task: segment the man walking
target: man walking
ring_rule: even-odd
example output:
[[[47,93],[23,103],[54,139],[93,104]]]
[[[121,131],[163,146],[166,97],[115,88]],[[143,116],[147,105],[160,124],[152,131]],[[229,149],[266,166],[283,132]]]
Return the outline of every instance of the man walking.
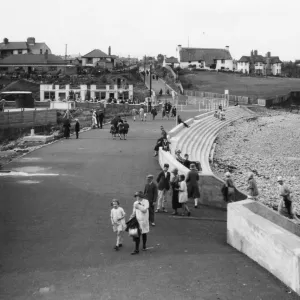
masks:
[[[188,193],[188,197],[194,199],[194,207],[197,208],[198,206],[198,201],[200,197],[199,182],[200,177],[199,176],[198,171],[196,168],[195,164],[191,163],[193,164],[190,164],[190,170],[187,175],[185,180],[187,185]]]
[[[170,188],[170,172],[168,172],[169,166],[169,164],[164,164],[164,166],[163,171],[160,172],[156,180],[158,184],[158,193],[157,208],[155,212],[159,212],[162,207],[162,212],[167,212],[166,208],[165,207],[167,200],[167,193]]]
[[[97,113],[97,119],[98,127],[98,129],[100,124],[100,129],[102,129],[103,125],[104,115],[103,110],[98,110]]]
[[[149,201],[149,221],[152,226],[155,226],[155,209],[154,207],[156,203],[158,195],[158,190],[157,186],[153,181],[153,175],[148,175],[147,178],[147,182],[145,186],[144,193],[145,198]]]

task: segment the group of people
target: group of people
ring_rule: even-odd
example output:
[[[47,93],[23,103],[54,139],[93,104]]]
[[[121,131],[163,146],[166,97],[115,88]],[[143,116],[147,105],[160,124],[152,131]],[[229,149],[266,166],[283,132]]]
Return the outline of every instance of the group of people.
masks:
[[[192,161],[189,160],[189,154],[185,153],[183,158],[181,155],[181,150],[175,150],[175,157],[177,161],[178,161],[187,168],[191,168],[190,167],[191,164],[195,164],[197,169],[200,171],[202,171],[202,168],[200,162]]]
[[[169,146],[170,144],[167,137],[167,133],[164,128],[165,127],[161,126],[161,137],[158,139],[154,148],[154,157],[158,156],[158,152],[160,147],[162,147],[162,150],[169,152],[170,150]]]
[[[93,129],[97,127],[101,129],[103,128],[104,115],[104,111],[101,109],[94,109],[92,112],[92,127]]]
[[[292,200],[291,191],[289,187],[285,184],[283,179],[280,175],[277,179],[278,185],[278,193],[280,197],[278,208],[278,213],[286,217],[294,220],[300,224],[300,220],[298,218],[296,214],[294,205]],[[225,172],[225,182],[221,190],[223,195],[226,202],[232,202],[236,201],[236,188],[231,176],[230,172]],[[249,172],[247,180],[247,197],[248,199],[257,201],[259,193],[256,181],[253,172]]]
[[[70,138],[71,124],[69,117],[64,120],[63,127],[64,137],[65,139],[69,139]],[[80,138],[79,137],[80,128],[80,124],[78,119],[75,119],[75,123],[74,130],[76,135],[76,139]]]
[[[170,173],[168,164],[164,164],[163,170],[158,175],[155,183],[153,174],[147,175],[144,191],[139,191],[134,194],[135,200],[133,204],[133,210],[127,222],[125,221],[126,214],[120,203],[117,199],[113,199],[111,203],[112,207],[110,217],[113,230],[116,234],[116,244],[114,248],[118,252],[123,245],[123,237],[124,231],[128,232],[130,237],[132,237],[135,245],[132,255],[138,254],[140,250],[140,243],[142,237],[142,250],[147,251],[147,235],[150,230],[150,224],[155,227],[155,214],[162,212],[167,213],[168,194],[171,190],[172,200],[172,206],[173,210],[172,215],[178,215],[178,209],[182,209],[181,216],[190,216],[191,212],[187,204],[189,199],[194,199],[195,203],[194,207],[198,208],[198,199],[200,198],[199,181],[199,175],[195,165],[192,164],[186,178],[182,173],[180,176],[176,168]]]
[[[225,120],[225,110],[223,109],[221,103],[218,108],[219,109],[215,111],[214,116],[215,117],[221,120]]]
[[[122,120],[121,116],[116,116],[115,118],[111,120],[111,123],[110,132],[114,140],[118,135],[120,139],[121,140],[126,140],[127,138],[128,133],[129,129],[129,124],[128,124],[126,119]]]

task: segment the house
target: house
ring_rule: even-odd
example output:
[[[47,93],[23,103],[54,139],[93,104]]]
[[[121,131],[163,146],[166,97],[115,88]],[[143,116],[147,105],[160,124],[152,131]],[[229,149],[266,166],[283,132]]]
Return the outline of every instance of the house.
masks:
[[[111,55],[111,47],[109,47],[108,51],[108,55],[102,51],[98,49],[95,49],[92,51],[83,56],[82,57],[82,66],[85,67],[85,66],[90,67],[94,67],[98,66],[110,70],[114,68],[116,63],[115,61],[117,56]]]
[[[203,69],[212,70],[210,69],[220,70],[224,69],[229,70],[233,70],[233,61],[227,45],[225,49],[205,48],[185,48],[178,44],[177,51],[177,55],[179,63],[181,68],[187,68],[191,66],[197,69]]]
[[[42,72],[55,71],[65,72],[67,64],[64,60],[59,57],[52,54],[48,54],[47,52],[44,54],[27,54],[11,55],[0,60],[0,70],[2,71],[13,72],[22,70],[29,73],[36,71]]]
[[[252,50],[250,54],[250,56],[242,56],[240,59],[237,63],[237,71],[248,74],[272,75],[280,75],[281,73],[281,67],[282,63],[278,56],[271,56],[271,52],[268,52],[265,56],[259,55],[257,50]]]
[[[50,49],[44,42],[38,43],[35,42],[35,38],[33,37],[29,37],[28,39],[27,37],[27,42],[11,42],[6,38],[4,38],[3,43],[0,43],[0,58],[2,58],[6,57],[10,55],[27,54],[27,53],[36,54],[44,54],[47,50],[48,54],[52,54]]]
[[[163,66],[164,68],[167,64],[168,65],[172,67],[176,67],[179,66],[179,63],[177,58],[173,57],[174,56],[167,58],[165,55],[164,57]]]

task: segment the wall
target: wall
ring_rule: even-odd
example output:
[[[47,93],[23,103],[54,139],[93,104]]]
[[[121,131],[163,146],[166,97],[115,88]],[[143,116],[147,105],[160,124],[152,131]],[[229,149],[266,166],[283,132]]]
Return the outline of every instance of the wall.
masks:
[[[238,71],[242,71],[244,73],[248,73],[249,75],[249,63],[243,62],[238,62],[237,65],[237,69]]]
[[[53,124],[53,125],[57,123],[57,117],[56,110],[44,109],[46,110],[36,110],[14,111],[6,111],[0,113],[0,128],[15,127],[31,127],[37,125],[42,125]]]
[[[274,75],[281,74],[281,64],[279,63],[277,64],[272,64],[271,71],[272,69],[272,74]]]
[[[233,69],[233,60],[225,60],[224,64],[223,62],[222,64],[222,60],[217,60],[216,69],[218,70],[222,68],[223,66],[226,70],[227,68],[232,71]]]
[[[230,245],[251,258],[275,276],[300,295],[300,238],[291,232],[281,227],[280,224],[272,222],[249,209],[248,205],[252,205],[256,206],[256,211],[264,210],[268,210],[267,214],[271,217],[277,213],[259,203],[248,200],[228,204],[227,211],[227,241]],[[277,217],[284,218],[282,215]]]

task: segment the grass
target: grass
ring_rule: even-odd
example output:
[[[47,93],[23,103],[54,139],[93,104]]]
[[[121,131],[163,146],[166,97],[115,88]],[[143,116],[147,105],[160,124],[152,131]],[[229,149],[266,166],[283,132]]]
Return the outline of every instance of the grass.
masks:
[[[286,78],[270,77],[266,78],[254,77],[244,77],[237,74],[231,74],[212,72],[196,72],[198,71],[180,75],[180,79],[183,85],[184,89],[196,90],[224,94],[224,90],[228,89],[231,95],[247,96],[255,98],[264,98],[282,95],[284,95],[291,91],[300,91],[300,79],[292,78]]]

